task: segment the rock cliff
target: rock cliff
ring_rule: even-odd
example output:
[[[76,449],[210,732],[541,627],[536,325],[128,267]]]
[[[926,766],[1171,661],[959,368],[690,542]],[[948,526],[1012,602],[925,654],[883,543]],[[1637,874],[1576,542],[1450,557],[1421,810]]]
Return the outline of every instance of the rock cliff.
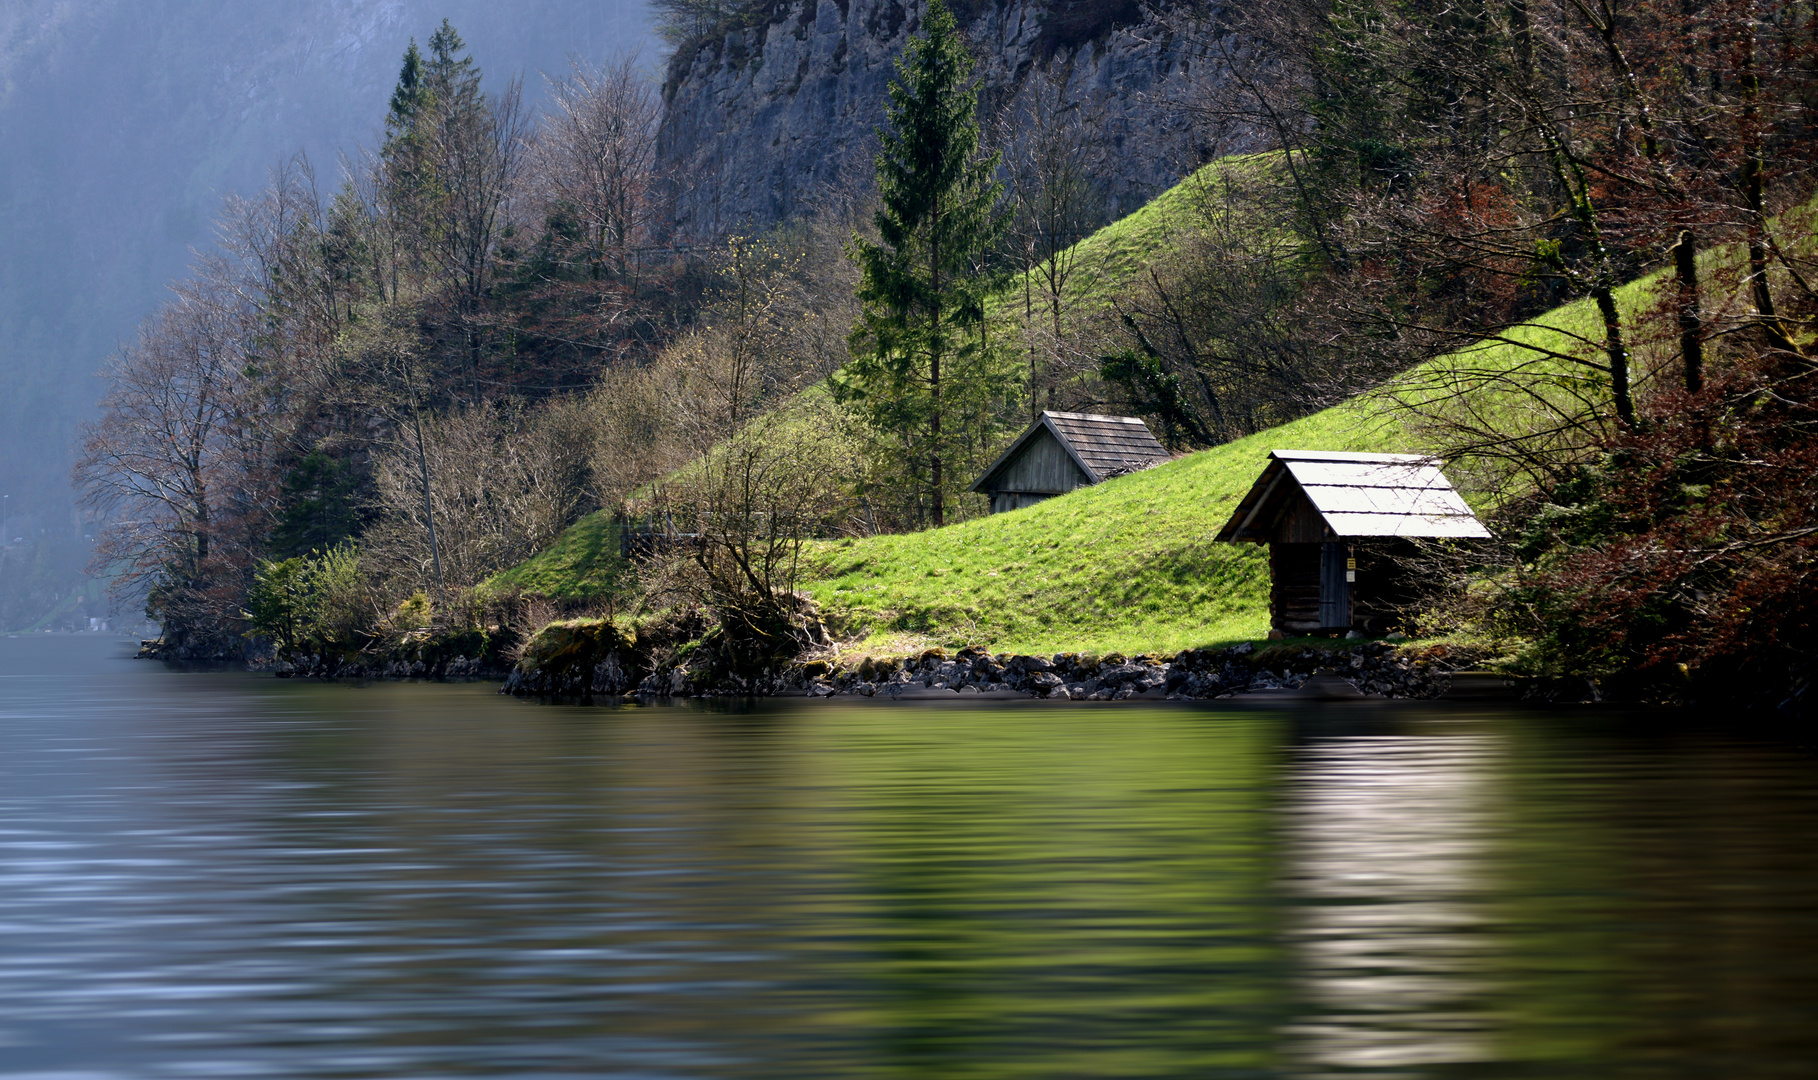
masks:
[[[871,184],[876,138],[895,61],[919,26],[921,0],[789,0],[770,23],[679,50],[670,65],[658,153],[677,179],[675,224],[682,235],[708,235],[737,225],[767,225],[800,214],[824,199],[865,189]],[[981,7],[959,13],[979,62],[981,112],[989,116],[1014,106],[1032,71],[1045,69],[1071,100],[1091,102],[1102,116],[1094,172],[1106,185],[1113,215],[1129,212],[1183,176],[1210,152],[1197,141],[1187,102],[1196,76],[1193,46],[1155,22],[1135,0],[986,0]]]

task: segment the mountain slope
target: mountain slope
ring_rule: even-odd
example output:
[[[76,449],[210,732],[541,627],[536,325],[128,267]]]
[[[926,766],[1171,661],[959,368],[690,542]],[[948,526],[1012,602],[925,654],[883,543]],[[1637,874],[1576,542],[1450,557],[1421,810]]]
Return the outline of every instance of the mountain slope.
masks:
[[[1395,400],[1430,399],[1486,374],[1539,363],[1548,383],[1584,392],[1583,374],[1521,346],[1566,353],[1599,331],[1595,309],[1587,300],[1565,306],[1490,341],[1439,358],[1407,373],[1392,386],[1265,432],[1019,510],[924,532],[814,544],[807,588],[840,626],[872,652],[901,652],[932,644],[1034,653],[1075,650],[1153,652],[1262,636],[1268,631],[1266,554],[1254,547],[1216,544],[1213,538],[1273,448],[1404,452],[1437,450],[1432,434]],[[492,587],[513,587],[572,602],[626,601],[631,580],[610,521],[597,514],[568,532],[551,550],[494,579]],[[1081,242],[1095,262],[1113,267],[1109,277],[1128,276],[1165,248],[1190,203],[1189,180],[1134,214]],[[1478,385],[1467,392],[1471,407],[1518,427],[1529,402]],[[1621,289],[1618,300],[1632,314],[1651,302],[1657,277]],[[1453,464],[1448,473],[1473,503],[1488,504],[1495,493],[1476,489],[1470,467]],[[1089,302],[1096,289],[1083,288],[1078,301]],[[1643,384],[1650,360],[1638,360]]]

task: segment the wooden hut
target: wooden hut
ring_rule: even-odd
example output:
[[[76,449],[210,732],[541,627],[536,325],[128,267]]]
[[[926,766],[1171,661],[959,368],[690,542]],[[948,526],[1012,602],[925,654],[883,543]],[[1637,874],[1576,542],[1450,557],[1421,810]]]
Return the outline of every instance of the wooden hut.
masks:
[[[1081,486],[1087,486],[1167,460],[1168,454],[1140,418],[1046,411],[978,478],[969,490],[989,495],[993,514],[1025,507]]]
[[[1273,450],[1265,468],[1218,535],[1220,541],[1270,544],[1272,627],[1290,634],[1386,630],[1418,587],[1407,564],[1415,538],[1483,538],[1490,535],[1441,472],[1438,459],[1420,455]]]

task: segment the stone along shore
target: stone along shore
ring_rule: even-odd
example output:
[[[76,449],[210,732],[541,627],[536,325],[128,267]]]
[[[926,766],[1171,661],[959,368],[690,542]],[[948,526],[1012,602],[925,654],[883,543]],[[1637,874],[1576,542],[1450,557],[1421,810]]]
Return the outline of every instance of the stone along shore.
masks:
[[[1264,691],[1321,690],[1333,696],[1365,695],[1400,698],[1435,698],[1450,691],[1455,673],[1478,658],[1445,646],[1411,647],[1378,641],[1342,648],[1238,645],[1222,649],[1192,649],[1168,656],[1062,653],[1049,656],[998,654],[967,648],[952,654],[938,648],[903,658],[867,658],[850,663],[811,660],[755,677],[713,676],[682,666],[640,673],[634,657],[612,650],[554,666],[525,661],[512,671],[503,692],[525,697],[851,697],[897,699],[950,700],[991,696],[1096,701],[1132,700],[1208,700]]]

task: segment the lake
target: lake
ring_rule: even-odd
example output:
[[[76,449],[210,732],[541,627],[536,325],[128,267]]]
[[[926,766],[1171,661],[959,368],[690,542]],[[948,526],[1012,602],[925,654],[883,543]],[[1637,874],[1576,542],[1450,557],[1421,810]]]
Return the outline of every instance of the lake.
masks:
[[[1811,1077],[1818,1063],[1818,761],[1808,744],[1727,727],[1720,718],[1375,702],[1279,706],[799,703],[765,709],[560,707],[501,698],[489,684],[327,685],[236,673],[177,673],[134,660],[120,639],[38,636],[0,641],[0,1075],[85,1080],[214,1077],[1408,1077]]]

